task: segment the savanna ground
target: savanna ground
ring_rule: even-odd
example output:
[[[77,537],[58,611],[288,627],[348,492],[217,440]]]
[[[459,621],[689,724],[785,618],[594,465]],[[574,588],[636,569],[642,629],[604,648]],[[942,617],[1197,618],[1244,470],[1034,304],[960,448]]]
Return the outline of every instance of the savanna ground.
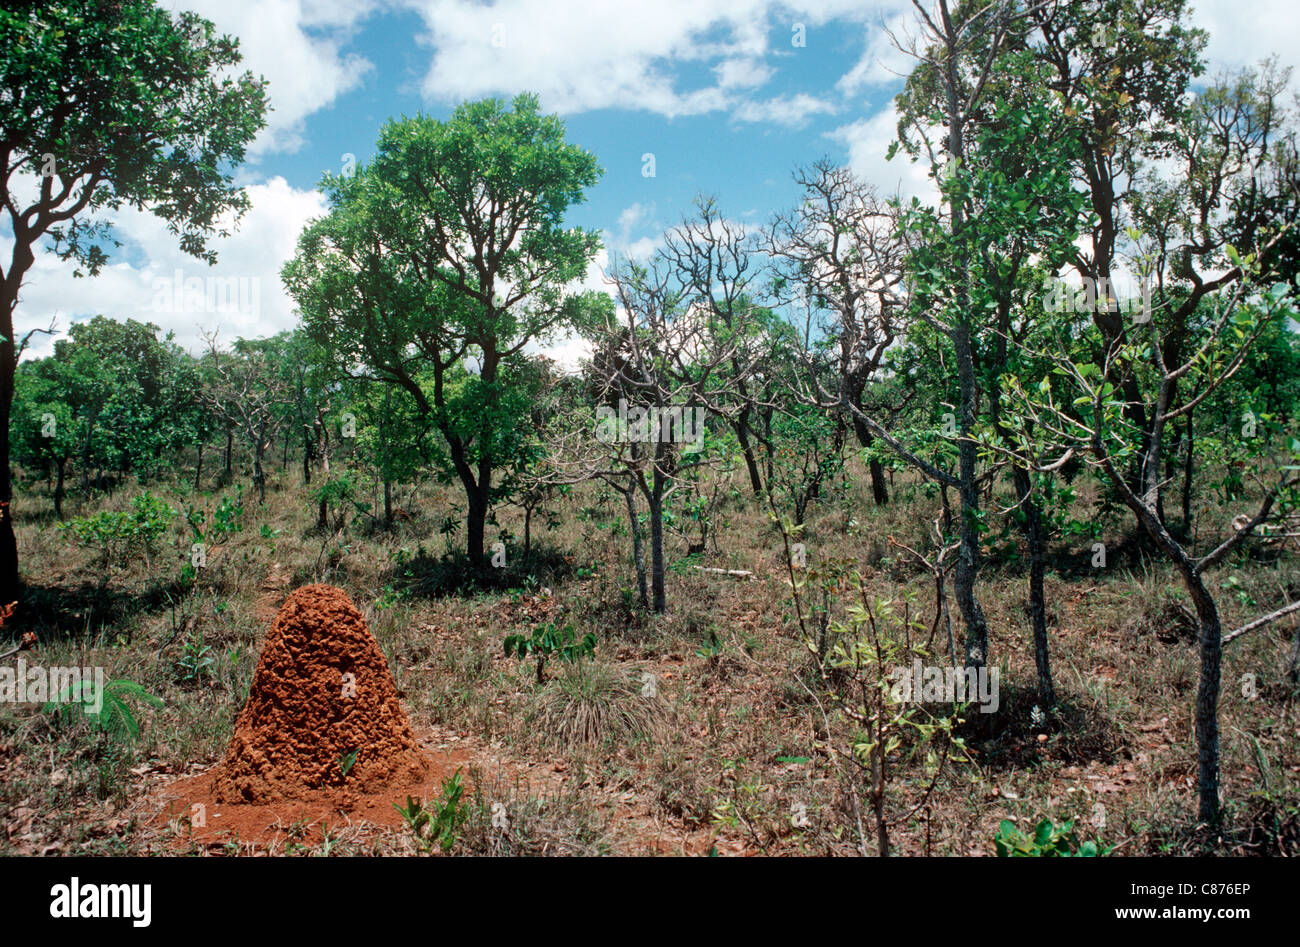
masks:
[[[397,522],[389,531],[363,513],[322,534],[293,463],[273,469],[264,506],[245,488],[243,529],[213,551],[189,592],[176,582],[190,545],[179,517],[156,555],[112,563],[106,576],[94,551],[79,548],[59,529],[43,487],[24,492],[13,505],[30,606],[14,633],[33,628],[41,639],[28,664],[104,666],[106,677],[132,679],[165,701],[157,710],[136,702],[139,738],[118,739],[31,706],[0,704],[0,854],[386,854],[421,849],[396,814],[375,824],[339,812],[284,820],[253,836],[198,842],[179,818],[160,817],[166,785],[219,762],[248,689],[263,637],[288,590],[315,580],[337,584],[353,596],[385,654],[417,735],[426,749],[461,768],[467,789],[453,854],[875,854],[874,836],[862,806],[862,779],[826,750],[852,738],[848,726],[819,695],[808,651],[797,637],[781,535],[739,476],[716,515],[707,552],[687,559],[684,539],[670,540],[669,613],[656,617],[637,607],[622,497],[593,483],[557,500],[533,520],[533,555],[521,562],[522,515],[501,508],[490,538],[510,543],[497,589],[466,588],[460,535],[439,530],[464,504],[455,487],[427,484],[399,491]],[[1061,708],[1055,719],[1035,725],[1033,654],[1024,571],[1010,542],[993,548],[977,589],[990,624],[992,659],[1003,667],[999,714],[967,713],[968,756],[951,763],[928,799],[920,761],[899,757],[888,803],[895,854],[991,855],[999,821],[1075,820],[1077,833],[1115,847],[1114,854],[1272,854],[1297,851],[1300,786],[1300,693],[1285,683],[1296,631],[1292,620],[1253,632],[1225,648],[1221,718],[1225,820],[1213,838],[1197,831],[1192,707],[1198,672],[1192,617],[1176,577],[1132,539],[1132,518],[1118,512],[1103,522],[1107,567],[1092,567],[1092,539],[1054,544],[1047,589],[1052,655]],[[902,472],[894,475],[892,503],[876,508],[862,470],[814,504],[804,536],[809,556],[854,559],[875,592],[930,625],[934,583],[890,539],[922,549],[940,497]],[[1226,630],[1300,594],[1296,555],[1254,544],[1215,573]],[[595,658],[572,665],[549,661],[539,687],[533,661],[504,656],[502,640],[551,619],[597,635]],[[236,492],[222,477],[194,493],[183,480],[151,487],[173,506],[208,505]],[[69,516],[130,507],[134,484],[67,503]],[[1237,510],[1217,495],[1197,497],[1197,521],[1216,532]],[[703,572],[694,566],[752,571],[752,577]]]

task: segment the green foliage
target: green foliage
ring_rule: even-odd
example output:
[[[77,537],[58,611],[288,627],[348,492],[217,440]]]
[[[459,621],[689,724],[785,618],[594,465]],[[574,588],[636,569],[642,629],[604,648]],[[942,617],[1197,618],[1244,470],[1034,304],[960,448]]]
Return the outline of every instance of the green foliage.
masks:
[[[47,702],[42,708],[45,713],[55,712],[65,719],[78,714],[84,715],[97,729],[115,739],[133,740],[139,736],[139,726],[126,701],[127,698],[136,698],[155,708],[163,706],[162,699],[149,693],[139,684],[126,679],[116,679],[105,682],[101,696],[102,704],[98,710],[91,709],[87,704],[95,699],[94,682],[85,680],[64,689],[54,701]]]
[[[1002,820],[994,840],[995,849],[999,857],[1097,857],[1106,855],[1113,851],[1114,846],[1106,846],[1094,840],[1079,841],[1073,832],[1074,820],[1068,820],[1057,826],[1048,818],[1038,823],[1032,836],[1025,835],[1010,820]]]
[[[210,675],[214,660],[212,647],[204,644],[201,635],[193,633],[186,639],[174,664],[175,678],[180,683],[198,682],[204,677]]]
[[[578,638],[572,624],[561,625],[551,622],[537,626],[530,635],[510,635],[503,640],[504,652],[507,657],[516,656],[523,659],[530,655],[537,659],[537,680],[540,685],[544,678],[544,662],[550,655],[565,663],[572,663],[594,654],[597,640],[593,633],[588,633]]]
[[[283,268],[284,283],[301,308],[305,329],[342,373],[355,374],[358,366],[411,400],[394,421],[429,426],[442,436],[429,453],[441,476],[459,478],[469,500],[471,557],[482,559],[483,525],[494,495],[493,475],[527,462],[529,414],[538,381],[538,368],[522,353],[527,344],[579,324],[609,299],[603,294],[569,294],[568,285],[581,278],[600,247],[596,232],[564,227],[564,215],[601,174],[593,155],[565,141],[561,120],[541,114],[536,97],[524,95],[507,104],[495,99],[462,104],[447,121],[421,117],[390,121],[382,129],[374,161],[350,176],[327,176],[323,183],[332,210],[302,233],[296,257]],[[380,464],[390,473],[400,472],[412,457],[380,452]]]
[[[60,524],[60,528],[71,534],[78,545],[98,549],[101,556],[101,564],[106,570],[111,563],[122,560],[136,553],[143,553],[148,563],[178,512],[160,499],[147,492],[135,498],[130,511],[106,511]]]
[[[450,851],[458,839],[468,816],[463,800],[464,789],[460,769],[450,778],[443,780],[441,798],[434,801],[431,807],[425,809],[419,799],[408,796],[405,808],[394,804],[394,808],[400,813],[415,837],[416,843],[422,851],[431,851],[436,845],[444,852]]]

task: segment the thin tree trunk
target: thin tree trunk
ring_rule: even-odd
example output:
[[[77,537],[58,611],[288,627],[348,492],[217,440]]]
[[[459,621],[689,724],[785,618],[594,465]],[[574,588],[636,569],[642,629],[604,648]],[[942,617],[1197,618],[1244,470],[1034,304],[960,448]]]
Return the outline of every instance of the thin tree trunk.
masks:
[[[53,496],[56,518],[61,521],[64,519],[63,508],[63,502],[65,494],[65,473],[66,459],[61,458],[56,462],[57,472],[57,478]]]
[[[1030,552],[1030,590],[1029,601],[1034,644],[1040,707],[1046,712],[1056,705],[1056,698],[1051,670],[1047,630],[1044,583],[1046,546],[1041,511],[1032,491],[1029,473],[1020,467],[1015,470],[1015,483],[1024,516],[1024,529]]]
[[[1194,463],[1194,439],[1193,412],[1189,410],[1186,416],[1186,431],[1187,447],[1184,462],[1181,504],[1184,535],[1190,537],[1192,534],[1191,511],[1191,503]]]
[[[667,479],[657,466],[652,475],[653,482],[649,502],[651,541],[651,588],[653,600],[652,608],[655,613],[662,613],[666,611],[666,601],[663,517],[663,495]]]
[[[625,498],[633,547],[633,555],[638,584],[639,602],[644,607],[648,607],[649,601],[647,582],[647,574],[642,537],[635,502],[635,487],[633,483],[629,483],[628,488],[623,491]]]

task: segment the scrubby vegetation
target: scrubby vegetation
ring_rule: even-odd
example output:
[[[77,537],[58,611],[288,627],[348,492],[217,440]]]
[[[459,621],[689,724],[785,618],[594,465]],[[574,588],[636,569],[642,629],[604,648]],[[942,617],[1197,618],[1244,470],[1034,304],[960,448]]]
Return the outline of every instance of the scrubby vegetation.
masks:
[[[439,799],[405,799],[401,826],[301,825],[233,850],[518,854],[662,853],[1119,855],[1146,853],[1295,854],[1300,848],[1300,429],[1300,342],[1296,322],[1300,150],[1277,63],[1198,83],[1205,36],[1187,27],[1181,0],[1008,3],[937,4],[942,16],[919,18],[894,151],[930,169],[930,199],[897,200],[816,156],[795,173],[804,199],[760,228],[735,223],[706,195],[648,258],[613,261],[606,291],[577,288],[600,248],[599,235],[564,222],[601,168],[532,97],[464,103],[448,119],[394,118],[381,131],[374,160],[321,182],[329,210],[304,231],[282,277],[302,315],[298,329],[189,353],[148,322],[89,319],[34,359],[11,340],[22,260],[7,268],[0,427],[9,451],[0,514],[0,584],[18,605],[3,629],[44,666],[101,667],[112,685],[105,717],[0,701],[0,853],[197,851],[181,820],[158,820],[162,785],[219,759],[247,693],[264,629],[291,588],[323,580],[347,590],[379,641],[418,735],[458,759]],[[172,67],[237,116],[211,159],[237,161],[265,106],[260,85],[205,86],[236,54],[197,27],[184,35],[208,55]],[[162,180],[207,195],[199,208],[166,204],[201,233],[238,197],[201,161],[199,179]],[[85,171],[162,200],[156,180],[116,153]],[[5,130],[7,155],[42,155],[60,132],[38,121]],[[589,357],[572,373],[537,352],[561,337],[581,338]],[[119,27],[144,42],[169,28],[127,2]],[[44,210],[13,226],[19,242],[52,236],[56,219]],[[5,34],[31,31],[22,14],[3,13]]]

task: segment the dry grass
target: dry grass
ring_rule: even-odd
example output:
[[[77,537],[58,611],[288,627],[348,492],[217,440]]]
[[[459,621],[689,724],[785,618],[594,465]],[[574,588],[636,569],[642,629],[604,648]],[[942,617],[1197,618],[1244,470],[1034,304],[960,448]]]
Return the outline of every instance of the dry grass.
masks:
[[[74,548],[52,522],[48,497],[22,494],[15,505],[22,563],[32,593],[29,622],[40,632],[40,662],[99,664],[165,698],[163,709],[141,711],[142,735],[135,743],[117,744],[80,723],[60,724],[32,708],[0,705],[0,852],[144,853],[164,848],[160,831],[143,827],[149,793],[162,781],[219,759],[247,690],[263,633],[285,594],[303,581],[332,581],[352,594],[383,649],[416,728],[472,747],[477,768],[462,851],[480,853],[690,853],[851,854],[860,850],[857,802],[864,785],[824,749],[852,738],[848,722],[824,711],[796,629],[782,569],[780,538],[762,509],[748,497],[725,500],[705,565],[754,571],[752,581],[676,568],[669,575],[670,613],[656,617],[636,609],[621,499],[590,486],[555,504],[560,527],[533,535],[539,555],[512,565],[495,588],[467,588],[437,527],[463,503],[454,490],[426,482],[400,503],[411,515],[389,531],[357,519],[339,536],[321,535],[293,467],[275,475],[264,507],[245,492],[244,528],[215,552],[191,592],[176,585],[191,539],[177,526],[149,573],[137,562],[120,563],[100,593],[93,552]],[[1123,853],[1295,851],[1300,780],[1300,697],[1283,677],[1295,627],[1285,623],[1247,635],[1226,651],[1221,714],[1226,821],[1220,836],[1209,840],[1193,826],[1195,760],[1191,713],[1198,666],[1176,577],[1131,542],[1117,517],[1102,524],[1110,556],[1104,571],[1089,567],[1092,537],[1056,546],[1047,585],[1052,655],[1062,709],[1047,726],[1032,722],[1034,669],[1023,567],[995,547],[978,586],[1002,676],[1002,711],[971,734],[972,760],[952,766],[918,815],[891,830],[900,854],[987,854],[999,820],[1074,819]],[[929,626],[933,585],[889,539],[922,548],[940,500],[933,490],[898,474],[890,506],[875,508],[861,478],[814,508],[804,537],[810,557],[852,557],[877,593],[901,599]],[[1212,575],[1228,628],[1300,592],[1297,559],[1260,554],[1239,556]],[[501,639],[559,615],[598,638],[597,659],[571,667],[550,665],[551,680],[538,691],[531,664],[504,657]],[[320,853],[408,852],[401,832],[343,833],[323,852],[286,832],[281,852]],[[901,759],[890,810],[896,819],[921,802],[922,771]],[[210,647],[212,663],[198,679],[184,680],[176,668],[187,643]],[[128,506],[135,487],[68,505],[68,515]],[[518,549],[523,517],[502,509],[488,537]],[[176,483],[151,488],[177,507],[205,500]],[[511,832],[493,831],[492,802],[507,806]],[[1204,532],[1225,512],[1201,497]],[[644,674],[653,674],[657,697],[642,697]],[[680,562],[686,544],[673,539],[669,558]],[[213,497],[233,488],[212,483]]]

